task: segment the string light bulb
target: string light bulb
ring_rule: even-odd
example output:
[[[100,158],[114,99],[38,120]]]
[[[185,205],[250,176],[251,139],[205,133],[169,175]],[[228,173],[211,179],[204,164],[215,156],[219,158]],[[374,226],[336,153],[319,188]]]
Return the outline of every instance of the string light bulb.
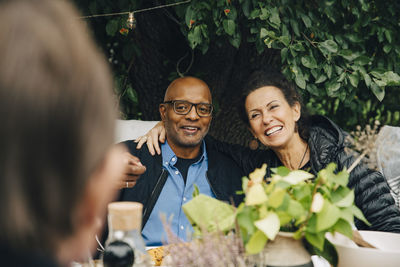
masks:
[[[134,16],[134,13],[133,12],[129,12],[128,18],[127,21],[127,27],[132,30],[133,29],[137,28],[136,27],[136,23],[137,24],[136,20]]]

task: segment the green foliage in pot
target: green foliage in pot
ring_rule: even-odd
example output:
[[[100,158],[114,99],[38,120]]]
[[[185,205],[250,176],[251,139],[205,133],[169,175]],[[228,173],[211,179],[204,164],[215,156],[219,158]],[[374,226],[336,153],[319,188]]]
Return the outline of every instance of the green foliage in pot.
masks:
[[[235,210],[225,203],[202,195],[195,196],[193,200],[183,206],[184,210],[198,234],[200,228],[204,227],[208,230],[217,229],[227,232],[235,229],[234,216],[247,253],[254,254],[261,252],[269,240],[273,240],[280,230],[293,232],[296,239],[304,238],[311,253],[323,256],[333,265],[337,265],[337,256],[335,248],[325,237],[326,232],[339,232],[352,239],[352,227],[355,217],[369,224],[361,212],[354,204],[354,191],[347,187],[349,175],[346,169],[335,174],[336,165],[332,163],[318,173],[317,177],[305,171],[299,170],[291,171],[285,167],[273,168],[274,175],[266,180],[264,178],[266,171],[266,165],[243,178],[243,191],[245,195],[245,201]]]

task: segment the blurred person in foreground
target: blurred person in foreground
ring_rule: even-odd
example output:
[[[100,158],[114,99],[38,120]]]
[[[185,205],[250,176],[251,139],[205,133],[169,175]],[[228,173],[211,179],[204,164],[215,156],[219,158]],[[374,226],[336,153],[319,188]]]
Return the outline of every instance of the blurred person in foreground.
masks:
[[[72,260],[81,261],[96,249],[95,235],[103,230],[99,218],[104,218],[107,203],[115,197],[116,189],[121,186],[122,154],[121,148],[113,145],[115,116],[112,98],[112,79],[105,61],[89,37],[87,32],[74,9],[67,1],[43,0],[0,1],[0,204],[0,266],[67,266]]]

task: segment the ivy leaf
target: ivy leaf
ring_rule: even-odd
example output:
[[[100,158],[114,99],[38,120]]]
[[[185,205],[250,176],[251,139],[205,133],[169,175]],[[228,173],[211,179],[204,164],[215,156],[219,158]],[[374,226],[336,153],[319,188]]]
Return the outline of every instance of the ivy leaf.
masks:
[[[310,69],[318,68],[317,67],[317,63],[315,59],[312,55],[306,55],[308,56],[303,56],[301,59],[302,64],[306,67]]]
[[[233,36],[235,37],[229,39],[229,40],[233,47],[234,46],[235,48],[239,48],[240,46],[241,40],[240,35],[236,34],[238,35]]]
[[[268,206],[269,206],[276,209],[277,208],[282,204],[285,194],[285,190],[278,188],[272,192],[268,200]]]
[[[338,78],[336,78],[326,83],[326,89],[329,95],[334,95],[335,92],[340,89],[341,84],[342,83],[338,82]]]
[[[391,50],[392,48],[392,46],[387,44],[387,46],[386,44],[383,48],[384,53],[388,54]]]
[[[269,212],[265,218],[258,220],[254,222],[254,225],[265,234],[268,238],[273,240],[279,231],[280,227],[280,223],[278,215],[274,212]]]
[[[324,68],[323,66],[325,73],[326,73],[328,78],[330,79],[332,75],[333,71],[332,65],[328,64],[326,64],[325,66],[324,64]]]
[[[354,202],[354,192],[352,189],[346,196],[334,204],[339,207],[350,207]]]
[[[365,83],[367,87],[370,87],[372,81],[370,76],[369,76],[366,72],[363,76]]]
[[[299,32],[298,22],[296,20],[292,19],[290,19],[290,24],[296,36],[300,36],[300,30]]]
[[[242,8],[244,15],[248,18],[250,15],[250,6],[251,0],[245,0],[242,4]]]
[[[266,243],[268,239],[264,233],[262,231],[258,230],[251,236],[251,237],[249,241],[247,243],[245,247],[247,253],[252,254],[256,254],[262,251],[262,250],[265,246]]]
[[[355,70],[353,73],[348,76],[350,82],[352,86],[357,88],[358,86],[359,80],[359,76],[357,72]]]
[[[400,76],[392,71],[388,71],[384,73],[382,79],[386,82],[388,86],[400,86]]]
[[[234,21],[232,20],[223,20],[223,27],[225,31],[227,34],[232,36],[235,32],[235,26],[236,26]]]
[[[371,82],[371,86],[370,87],[372,91],[379,101],[382,101],[385,95],[385,91],[382,87],[378,86],[375,82]]]
[[[360,209],[354,205],[352,205],[351,209],[355,217],[359,219],[365,223],[365,224],[369,226],[371,225],[364,216],[364,215]]]
[[[117,31],[118,31],[118,27],[119,25],[118,20],[116,20],[112,19],[114,20],[110,20],[107,22],[106,29],[106,33],[110,36],[114,36]]]
[[[334,226],[334,231],[338,232],[352,239],[353,232],[351,224],[347,222],[347,221],[343,219],[339,219],[335,225]]]
[[[325,234],[324,232],[318,233],[314,233],[306,232],[305,235],[306,240],[312,245],[322,251],[323,249],[324,244],[325,240]]]
[[[325,81],[326,81],[327,78],[328,77],[323,74],[321,74],[315,82],[316,84],[321,83]]]
[[[370,63],[371,62],[371,58],[368,57],[364,55],[360,55],[362,56],[357,57],[354,61],[355,64],[360,65],[362,66]]]
[[[338,50],[338,46],[336,42],[332,40],[326,40],[326,41],[319,43],[320,48],[322,48],[322,50],[325,50],[329,52],[329,53],[326,54],[332,53],[336,53]]]
[[[333,205],[326,199],[325,198],[323,207],[321,211],[317,214],[316,215],[316,230],[319,232],[329,228],[333,226],[337,221],[340,217],[341,213],[339,209],[334,205]]]
[[[277,8],[275,7],[271,9],[271,16],[269,17],[269,21],[270,21],[273,27],[279,29],[280,27],[281,21],[279,16],[279,12]]]
[[[187,11],[186,9],[185,20],[187,27],[190,27],[191,25],[190,21],[194,19],[195,12],[194,11],[192,8],[192,6],[188,6]]]
[[[306,87],[306,83],[303,75],[298,74],[297,76],[296,74],[295,81],[296,83],[301,89],[305,89]]]
[[[306,28],[310,28],[312,24],[311,19],[306,15],[302,13],[301,16],[302,19],[304,24],[306,27]]]
[[[349,49],[344,49],[346,50],[340,50],[338,54],[339,55],[344,58],[348,61],[352,61],[359,56],[359,53],[355,52],[353,52],[353,51]]]

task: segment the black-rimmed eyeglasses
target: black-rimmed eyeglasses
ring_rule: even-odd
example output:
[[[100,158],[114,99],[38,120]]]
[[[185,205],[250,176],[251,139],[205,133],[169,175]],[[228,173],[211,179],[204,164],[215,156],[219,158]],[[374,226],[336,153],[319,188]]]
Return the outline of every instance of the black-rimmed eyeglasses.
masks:
[[[188,114],[191,110],[194,105],[195,107],[196,111],[199,117],[208,117],[212,115],[213,108],[212,104],[206,103],[197,103],[197,104],[182,100],[173,100],[171,101],[166,101],[162,103],[165,104],[172,104],[174,109],[175,114],[184,115]]]

